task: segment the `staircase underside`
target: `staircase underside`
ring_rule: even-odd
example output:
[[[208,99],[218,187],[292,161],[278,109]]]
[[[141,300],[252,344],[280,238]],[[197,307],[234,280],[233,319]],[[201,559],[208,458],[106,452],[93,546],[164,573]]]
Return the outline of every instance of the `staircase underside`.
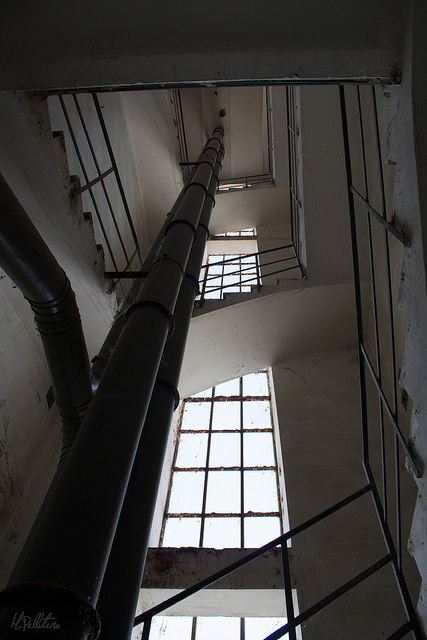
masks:
[[[314,285],[302,280],[277,287],[265,287],[261,291],[250,294],[234,294],[224,301],[207,301],[204,308],[196,311],[191,323],[181,380],[185,381],[180,390],[182,398],[220,382],[253,372],[280,361],[311,353],[352,347],[356,347],[356,333],[353,284]],[[246,296],[250,298],[239,302],[233,302]],[[209,367],[199,366],[209,362]]]

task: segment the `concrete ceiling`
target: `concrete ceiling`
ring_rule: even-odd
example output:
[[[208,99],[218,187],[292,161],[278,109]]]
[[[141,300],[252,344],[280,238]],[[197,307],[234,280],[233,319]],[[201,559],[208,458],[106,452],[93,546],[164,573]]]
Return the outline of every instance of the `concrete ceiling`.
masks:
[[[284,188],[280,188],[275,185],[263,188],[255,188],[234,192],[228,192],[216,195],[216,205],[213,211],[210,228],[212,234],[249,228],[285,223],[289,222],[289,191]]]
[[[405,0],[345,0],[325,0],[315,4],[312,0],[272,0],[265,5],[255,0],[221,0],[207,10],[205,3],[188,0],[178,3],[139,3],[132,0],[106,0],[101,4],[75,0],[72,12],[68,5],[54,0],[18,2],[7,0],[2,5],[0,28],[0,54],[2,61],[0,88],[8,90],[131,84],[146,82],[214,81],[252,78],[390,76],[399,60],[405,21],[404,11],[409,3]]]
[[[216,126],[222,125],[225,131],[224,144],[226,150],[221,175],[222,180],[246,176],[268,173],[267,121],[266,114],[266,87],[219,87],[217,88],[186,89],[180,91],[189,161],[195,161],[206,140]]]

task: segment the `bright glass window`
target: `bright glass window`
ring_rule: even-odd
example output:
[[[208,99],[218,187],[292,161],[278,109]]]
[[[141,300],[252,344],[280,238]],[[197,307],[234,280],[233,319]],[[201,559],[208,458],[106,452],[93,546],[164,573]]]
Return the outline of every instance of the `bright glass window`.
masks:
[[[268,372],[262,371],[216,385],[185,399],[182,405],[182,412],[160,545],[166,547],[245,548],[258,548],[282,534],[283,530],[276,450]],[[153,618],[149,639],[154,640],[247,640],[261,640],[287,623],[286,618],[256,617],[220,617],[157,616]],[[296,637],[301,638],[299,629]]]
[[[251,237],[256,235],[256,229],[254,228],[247,228],[249,229],[244,229],[236,231],[222,233],[220,234],[216,234],[216,237]]]
[[[195,546],[216,548],[259,547],[282,534],[282,506],[280,500],[276,453],[268,375],[267,371],[260,371],[213,387],[184,400],[179,435],[172,472],[171,487],[166,506],[163,534],[160,544],[164,546]],[[190,537],[188,543],[182,542],[186,531]]]
[[[222,299],[226,293],[237,293],[250,292],[252,287],[260,284],[260,279],[257,266],[257,259],[255,255],[235,254],[221,254],[219,255],[209,255],[207,259],[207,272],[203,286],[205,299]]]
[[[238,640],[243,638],[247,640],[259,640],[266,637],[287,623],[287,618],[255,617],[240,618],[236,617],[197,617],[193,618],[185,616],[180,617],[166,616],[156,616],[152,622],[150,636],[150,640]],[[287,634],[282,637],[287,640]]]

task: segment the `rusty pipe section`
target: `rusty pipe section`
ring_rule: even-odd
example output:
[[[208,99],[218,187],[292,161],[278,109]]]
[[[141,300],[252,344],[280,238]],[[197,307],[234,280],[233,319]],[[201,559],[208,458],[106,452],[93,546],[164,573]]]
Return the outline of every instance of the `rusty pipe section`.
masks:
[[[46,584],[66,594],[70,601],[70,609],[58,609],[59,624],[65,629],[75,620],[72,593],[85,600],[89,612],[95,611],[110,552],[165,344],[173,329],[173,313],[220,146],[223,134],[222,128],[217,128],[209,140],[191,181],[186,187],[174,219],[169,226],[158,256],[149,273],[138,301],[128,311],[125,325],[101,381],[80,428],[66,463],[57,477],[29,542],[24,548],[22,561],[8,589],[9,601],[25,589],[26,600],[15,600],[13,605],[2,606],[0,593],[0,629],[3,637],[8,638],[17,601],[35,615],[40,609],[31,604],[32,595]],[[96,632],[82,627],[81,633],[72,635],[74,640],[84,640],[97,637]],[[57,630],[44,631],[44,637],[58,637]],[[46,597],[45,610],[51,605]]]
[[[1,174],[0,176],[0,265],[21,291],[31,305],[43,345],[63,423],[63,445],[61,455],[61,460],[67,455],[85,413],[92,398],[89,361],[78,308],[69,280]]]

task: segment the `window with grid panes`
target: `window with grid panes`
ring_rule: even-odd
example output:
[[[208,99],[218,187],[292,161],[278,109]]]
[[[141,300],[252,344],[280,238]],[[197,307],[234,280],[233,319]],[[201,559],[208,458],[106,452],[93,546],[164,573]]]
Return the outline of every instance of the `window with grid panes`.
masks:
[[[281,507],[268,375],[267,371],[261,371],[215,386],[184,400],[178,441],[173,464],[171,488],[167,500],[161,546],[170,547],[193,546],[217,548],[252,548],[259,547],[282,533]]]
[[[219,234],[216,234],[216,237],[251,237],[256,236],[256,232],[255,228],[247,228],[249,229],[244,229],[236,231],[231,232],[227,232]]]
[[[234,254],[224,254],[214,255],[210,254],[207,259],[208,271],[204,296],[205,299],[223,299],[225,293],[235,293],[250,292],[253,286],[260,284],[260,280],[257,267],[256,255]]]
[[[168,616],[157,616],[153,618],[150,635],[150,640],[249,640],[260,640],[266,637],[287,623],[287,618],[255,617],[240,618],[236,617],[222,617],[218,616],[212,617]],[[282,637],[287,640],[288,633]]]
[[[282,520],[282,508],[279,488],[275,440],[272,418],[271,396],[267,371],[261,371],[210,388],[184,400],[178,440],[175,452],[170,489],[165,511],[164,525],[160,545],[167,547],[197,546],[209,548],[258,547],[283,533]],[[286,617],[156,616],[152,621],[150,640],[215,640],[222,638],[229,640],[261,640],[287,623]]]

